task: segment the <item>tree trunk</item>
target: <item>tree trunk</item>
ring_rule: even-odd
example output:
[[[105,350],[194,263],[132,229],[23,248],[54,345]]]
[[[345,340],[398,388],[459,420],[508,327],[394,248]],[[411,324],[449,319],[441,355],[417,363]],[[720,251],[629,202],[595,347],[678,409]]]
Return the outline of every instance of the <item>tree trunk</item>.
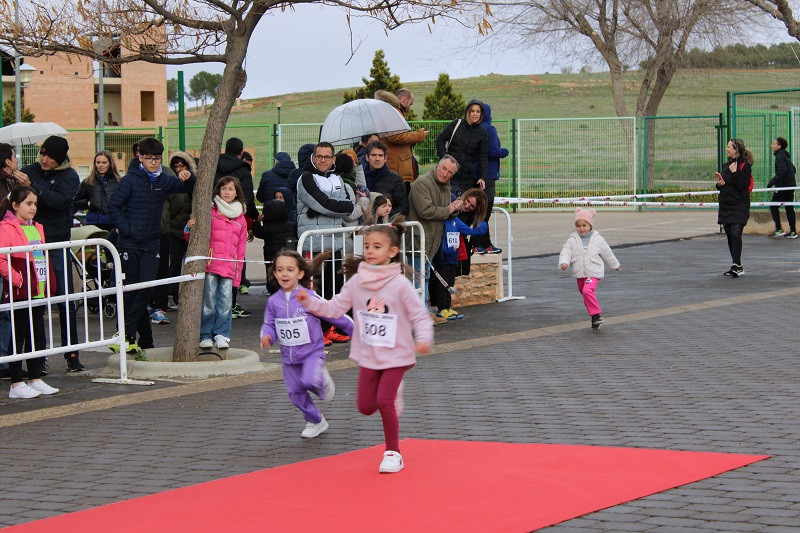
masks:
[[[240,35],[235,32],[229,32],[226,48],[227,60],[217,98],[217,104],[212,107],[203,139],[197,180],[194,190],[192,206],[192,214],[196,222],[187,251],[186,256],[207,256],[210,236],[211,193],[226,124],[235,99],[240,96],[246,82],[246,74],[243,68],[243,64],[250,34]],[[190,281],[180,284],[180,302],[173,355],[173,362],[199,361],[198,347],[204,281]],[[205,272],[206,261],[198,260],[185,264],[183,270],[184,274]]]

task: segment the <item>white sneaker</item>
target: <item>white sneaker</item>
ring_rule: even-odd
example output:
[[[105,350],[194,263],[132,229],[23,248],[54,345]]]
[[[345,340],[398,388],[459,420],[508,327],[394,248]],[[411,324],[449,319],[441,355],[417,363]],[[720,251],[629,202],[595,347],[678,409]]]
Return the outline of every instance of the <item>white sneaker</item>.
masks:
[[[324,382],[323,401],[328,401],[332,400],[335,394],[335,384],[326,366],[323,364],[323,378]]]
[[[396,415],[399,417],[402,415],[404,408],[404,391],[405,385],[404,380],[401,380],[397,392],[394,404],[395,404]]]
[[[379,470],[380,473],[395,473],[401,471],[404,467],[403,459],[399,452],[393,451],[386,451],[383,455],[383,459],[380,465]]]
[[[14,399],[29,399],[37,397],[41,395],[42,393],[23,382],[21,382],[15,386],[12,383],[9,393],[9,398]]]
[[[28,385],[32,388],[39,392],[43,395],[50,395],[58,393],[59,389],[48,385],[44,381],[40,380],[31,380]]]
[[[221,335],[216,335],[214,339],[214,345],[219,349],[225,349],[229,348],[229,339]]]
[[[301,434],[301,437],[306,438],[313,438],[324,432],[329,428],[329,424],[327,422],[324,417],[323,417],[319,423],[307,423],[305,428]]]
[[[202,339],[199,344],[200,349],[201,348],[212,348],[214,345],[212,339]]]

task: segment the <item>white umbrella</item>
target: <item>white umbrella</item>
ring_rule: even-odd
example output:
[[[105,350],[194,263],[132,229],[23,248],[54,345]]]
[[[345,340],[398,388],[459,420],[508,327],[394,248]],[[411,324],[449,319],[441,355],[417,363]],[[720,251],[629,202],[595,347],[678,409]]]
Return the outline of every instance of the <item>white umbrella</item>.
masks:
[[[387,137],[399,133],[405,132],[411,129],[405,119],[391,104],[375,99],[358,99],[336,107],[328,116],[323,123],[320,134],[320,141],[326,141],[335,144],[353,143],[359,141],[363,135],[376,134],[380,137]]]
[[[54,122],[50,122],[30,123],[23,122],[16,123],[0,128],[0,142],[11,144],[34,144],[44,140],[53,135],[62,136],[69,134],[66,130]]]

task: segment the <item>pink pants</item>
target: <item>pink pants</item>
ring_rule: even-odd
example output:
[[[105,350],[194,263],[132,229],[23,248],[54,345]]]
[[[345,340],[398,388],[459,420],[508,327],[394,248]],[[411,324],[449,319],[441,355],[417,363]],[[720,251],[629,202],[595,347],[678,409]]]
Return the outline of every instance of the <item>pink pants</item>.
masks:
[[[369,415],[373,414],[376,410],[380,412],[382,420],[386,445],[386,451],[399,451],[399,422],[395,407],[395,400],[399,386],[405,372],[415,365],[399,367],[378,370],[360,368],[357,392],[357,408],[362,414]]]
[[[596,287],[599,282],[599,278],[588,277],[590,278],[580,278],[576,279],[579,292],[582,294],[587,311],[590,316],[598,314],[601,314],[602,310],[595,295]]]

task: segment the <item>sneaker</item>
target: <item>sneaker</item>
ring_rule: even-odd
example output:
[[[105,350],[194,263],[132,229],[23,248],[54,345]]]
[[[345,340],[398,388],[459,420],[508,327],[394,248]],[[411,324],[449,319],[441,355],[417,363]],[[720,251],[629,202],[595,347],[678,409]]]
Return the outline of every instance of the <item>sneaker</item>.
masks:
[[[725,276],[732,277],[738,277],[739,273],[738,273],[736,265],[732,265],[730,269],[722,274]]]
[[[449,315],[449,310],[445,309],[437,312],[433,316],[440,318],[445,320],[445,321],[449,319],[450,313]]]
[[[326,431],[329,427],[329,425],[323,416],[319,423],[307,423],[305,429],[302,431],[301,436],[303,438],[313,438]]]
[[[252,313],[244,309],[237,303],[232,309],[232,318],[236,319],[237,318],[246,318],[252,316]]]
[[[386,451],[383,455],[383,459],[380,465],[379,470],[380,473],[395,473],[401,471],[404,467],[403,459],[399,452],[393,451]]]
[[[335,394],[335,384],[326,366],[323,364],[323,396],[321,397],[323,401],[328,401],[332,400]]]
[[[174,296],[170,295],[168,297],[168,307],[174,310],[179,308],[178,307],[178,301]]]
[[[21,382],[15,386],[13,383],[9,391],[9,399],[29,399],[37,397],[41,395],[42,393],[27,384],[23,382]]]
[[[161,309],[155,309],[150,316],[151,323],[156,324],[169,324],[169,320]]]
[[[431,313],[430,315],[432,320],[435,326],[436,325],[441,324],[447,322],[447,318],[441,316],[437,313]]]
[[[444,310],[448,313],[447,320],[452,320],[463,319],[464,315],[461,313],[451,308],[446,310]]]
[[[485,250],[487,254],[498,254],[502,253],[502,249],[496,247],[492,245],[491,245],[487,247],[486,246]]]
[[[340,333],[336,331],[335,327],[331,326],[331,328],[325,333],[325,337],[335,343],[342,343],[350,341],[351,337]]]
[[[472,253],[475,254],[486,254],[487,252],[487,250],[485,248],[481,247],[473,247],[472,249]]]
[[[739,277],[745,274],[745,271],[742,266],[733,265],[731,269],[735,274],[735,277]]]
[[[29,387],[34,389],[39,392],[43,395],[50,395],[58,393],[59,389],[50,386],[43,381],[39,379],[40,380],[33,380],[28,383]]]
[[[323,335],[323,338],[324,346],[331,346],[333,343],[334,342],[325,335]]]
[[[249,293],[249,289],[247,285],[241,285],[239,288],[239,293],[244,295]]]
[[[591,325],[592,329],[599,329],[600,325],[602,324],[604,320],[601,314],[591,315]]]
[[[78,372],[86,370],[84,366],[81,362],[77,354],[65,354],[66,363],[68,372]],[[117,345],[117,353],[119,349]]]
[[[786,238],[792,239],[796,239],[798,238],[798,234],[794,231],[793,231],[786,235]]]
[[[214,346],[215,346],[219,349],[225,349],[229,348],[229,339],[221,335],[216,335],[214,338]]]
[[[400,384],[399,384],[394,404],[395,406],[396,414],[399,418],[401,416],[404,410],[404,391],[405,385],[404,380],[401,380]]]
[[[771,236],[774,237],[782,237],[786,235],[786,234],[787,233],[782,230],[775,230],[777,231],[773,232]]]
[[[202,339],[199,344],[200,349],[201,348],[212,348],[214,345],[214,341],[209,338],[205,338],[207,339]]]

